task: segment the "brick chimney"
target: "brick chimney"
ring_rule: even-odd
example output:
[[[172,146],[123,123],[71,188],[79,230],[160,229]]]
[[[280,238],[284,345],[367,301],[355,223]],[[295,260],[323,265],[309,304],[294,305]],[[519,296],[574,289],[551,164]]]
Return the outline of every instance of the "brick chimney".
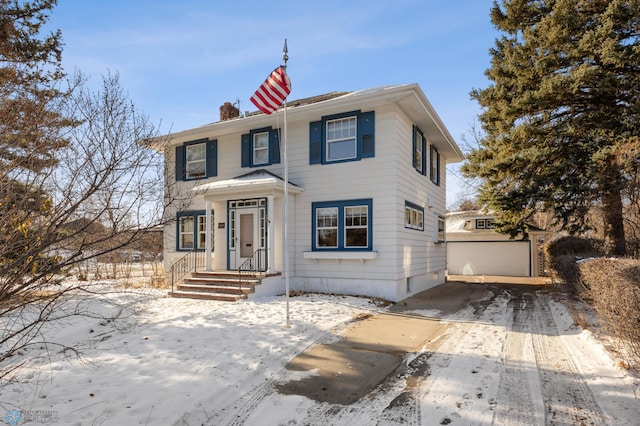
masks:
[[[225,102],[220,108],[220,121],[230,120],[231,119],[236,118],[240,116],[240,112],[238,108],[236,108],[233,104],[229,102]]]

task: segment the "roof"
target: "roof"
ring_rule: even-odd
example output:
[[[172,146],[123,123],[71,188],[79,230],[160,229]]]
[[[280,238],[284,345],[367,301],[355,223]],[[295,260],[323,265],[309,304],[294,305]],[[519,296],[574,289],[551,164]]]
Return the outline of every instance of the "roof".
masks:
[[[477,229],[474,227],[470,229],[466,227],[466,223],[471,220],[478,219],[493,219],[498,217],[494,210],[490,210],[481,209],[479,210],[475,210],[451,212],[447,213],[446,218],[446,233],[479,233],[498,232],[491,229]],[[545,233],[549,232],[531,224],[527,224],[528,232],[531,233]]]
[[[242,193],[249,194],[254,192],[258,192],[262,193],[270,191],[277,192],[284,192],[284,180],[279,176],[267,170],[259,169],[233,178],[220,181],[210,182],[195,186],[192,190],[199,195],[203,195],[207,199],[214,199],[220,197],[226,199],[227,194],[231,193],[236,194]],[[288,183],[288,191],[294,193],[299,193],[303,192],[303,188],[290,182]]]

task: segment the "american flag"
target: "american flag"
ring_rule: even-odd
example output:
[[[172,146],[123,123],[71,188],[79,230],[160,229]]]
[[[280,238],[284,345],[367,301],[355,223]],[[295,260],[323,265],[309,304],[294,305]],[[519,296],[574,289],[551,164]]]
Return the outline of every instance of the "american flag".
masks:
[[[278,109],[291,91],[291,84],[283,66],[280,66],[275,69],[258,89],[250,99],[253,104],[260,110],[266,114],[270,114]]]

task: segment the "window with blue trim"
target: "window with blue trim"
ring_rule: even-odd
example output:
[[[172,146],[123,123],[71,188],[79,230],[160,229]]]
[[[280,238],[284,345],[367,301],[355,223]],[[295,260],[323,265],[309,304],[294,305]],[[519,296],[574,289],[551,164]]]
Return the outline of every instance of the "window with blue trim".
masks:
[[[433,183],[440,186],[440,155],[438,151],[432,144],[430,147],[430,178]]]
[[[176,148],[175,160],[176,168],[176,181],[181,181],[200,179],[217,176],[217,140],[200,139],[194,141],[186,142]]]
[[[241,135],[241,167],[261,167],[280,163],[280,134],[279,129],[274,129],[270,127],[251,130],[250,133]]]
[[[421,131],[418,127],[414,125],[413,128],[413,158],[412,160],[413,166],[417,171],[423,175],[426,175],[426,139]]]
[[[405,201],[405,228],[413,229],[421,231],[425,230],[424,229],[424,208],[410,202]]]
[[[317,251],[326,250],[330,251],[349,250],[372,251],[372,199],[351,200],[319,202],[312,203],[312,219],[313,223],[312,250]]]
[[[320,120],[310,123],[310,152],[309,160],[310,164],[326,164],[350,161],[355,161],[375,156],[375,116],[374,111],[364,112],[353,111],[345,113],[325,116]]]
[[[177,216],[177,231],[176,248],[178,251],[193,250],[205,250],[206,246],[206,210],[194,211],[179,212]],[[213,218],[214,213],[211,210],[211,245],[213,251],[214,245]]]

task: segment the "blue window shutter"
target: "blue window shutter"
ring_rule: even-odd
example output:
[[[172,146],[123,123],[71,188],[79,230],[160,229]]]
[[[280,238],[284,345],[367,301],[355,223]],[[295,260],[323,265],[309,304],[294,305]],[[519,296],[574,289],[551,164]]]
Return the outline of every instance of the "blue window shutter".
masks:
[[[280,140],[279,129],[269,129],[269,164],[275,164],[280,163]]]
[[[207,163],[206,168],[206,172],[207,177],[217,176],[218,172],[217,167],[218,162],[217,147],[217,140],[208,140],[206,143],[206,161]]]
[[[422,148],[422,154],[423,152],[422,158],[422,162],[421,169],[422,175],[426,176],[427,174],[427,146],[426,139],[423,135],[421,138]]]
[[[375,157],[375,138],[374,134],[375,128],[375,120],[374,111],[368,111],[360,114],[358,121],[358,143],[361,158]]]
[[[241,137],[241,167],[251,167],[252,159],[252,146],[250,134],[243,134]]]
[[[185,180],[185,149],[182,145],[176,147],[175,156],[175,160],[176,168],[175,177],[176,181]]]
[[[412,128],[412,163],[413,167],[417,169],[416,153],[418,140],[417,141],[418,137],[417,129],[415,125],[413,125]],[[423,156],[424,158],[424,153]]]
[[[310,122],[309,157],[309,164],[322,164],[322,148],[323,142],[322,137],[322,133],[323,122],[321,121]]]

